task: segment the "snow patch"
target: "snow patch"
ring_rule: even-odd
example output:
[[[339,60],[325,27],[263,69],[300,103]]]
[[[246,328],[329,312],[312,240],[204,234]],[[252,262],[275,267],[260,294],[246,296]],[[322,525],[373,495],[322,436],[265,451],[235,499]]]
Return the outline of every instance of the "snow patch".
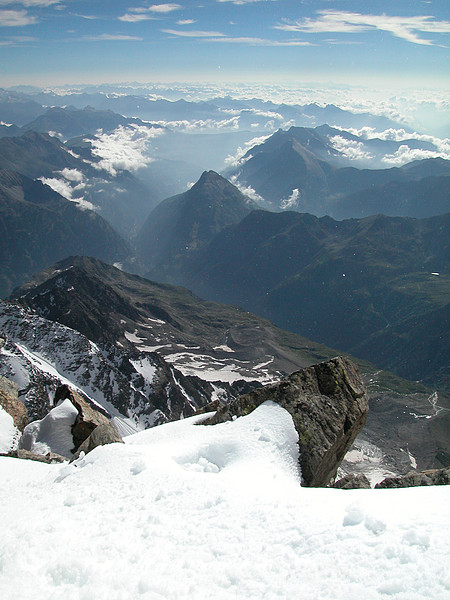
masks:
[[[18,442],[21,435],[20,431],[15,426],[12,416],[0,406],[0,453],[7,453],[17,448]]]
[[[68,398],[52,409],[42,420],[32,422],[25,427],[20,443],[20,447],[31,452],[44,455],[51,451],[66,457],[70,457],[74,446],[71,428],[78,415],[78,411]]]

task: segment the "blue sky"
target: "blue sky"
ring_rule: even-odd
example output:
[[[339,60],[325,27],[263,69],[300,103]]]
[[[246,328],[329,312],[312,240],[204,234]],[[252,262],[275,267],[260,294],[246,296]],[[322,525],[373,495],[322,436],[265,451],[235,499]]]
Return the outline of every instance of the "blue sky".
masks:
[[[346,85],[414,86],[446,89],[450,87],[449,51],[450,43],[450,3],[446,0],[387,1],[318,0],[183,0],[167,3],[144,0],[23,0],[19,2],[0,0],[0,87],[18,84],[52,85],[59,84],[133,81],[150,82],[191,81],[288,83],[329,82]]]

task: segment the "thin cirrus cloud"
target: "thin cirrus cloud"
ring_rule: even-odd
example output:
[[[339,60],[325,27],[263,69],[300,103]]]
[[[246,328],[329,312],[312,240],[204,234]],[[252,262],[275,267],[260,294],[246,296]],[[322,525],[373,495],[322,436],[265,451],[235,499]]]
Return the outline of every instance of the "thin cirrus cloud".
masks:
[[[155,15],[162,15],[167,14],[182,8],[181,5],[174,3],[166,3],[164,4],[158,4],[145,7],[141,7],[129,8],[127,13],[120,17],[119,20],[126,22],[137,22],[155,19]]]
[[[3,27],[19,27],[36,24],[39,22],[37,18],[28,14],[26,10],[8,10],[10,9],[2,10],[0,8],[0,25]]]
[[[194,24],[196,21],[192,19],[187,19],[183,20],[178,20],[176,24],[180,26],[189,25]]]
[[[254,3],[258,2],[277,1],[279,0],[217,0],[217,2],[221,3],[230,2],[236,5],[242,5]]]
[[[170,29],[163,29],[162,32],[175,36],[180,37],[203,38],[218,38],[225,37],[225,34],[219,32],[213,31],[200,31],[198,30],[182,31]]]
[[[244,44],[256,46],[286,47],[299,46],[314,46],[315,44],[306,41],[300,40],[293,40],[283,41],[271,40],[263,38],[249,37],[220,37],[216,38],[213,38],[206,40],[212,42],[227,43]]]
[[[173,36],[204,39],[205,41],[212,42],[234,44],[243,44],[257,46],[287,47],[288,46],[311,46],[315,44],[301,40],[278,41],[254,37],[230,37],[220,32],[212,31],[206,31],[190,30],[186,31],[169,29],[162,29],[163,32]]]
[[[61,0],[21,0],[17,1],[11,0],[0,0],[0,6],[17,5],[17,4],[21,5],[25,7],[47,7],[52,5],[59,4]]]
[[[291,22],[286,22],[276,25],[275,29],[291,32],[314,33],[359,33],[374,30],[389,32],[394,36],[409,42],[422,45],[434,45],[433,41],[423,38],[420,34],[441,33],[450,33],[450,21],[437,21],[431,16],[419,16],[401,17],[397,16],[364,14],[341,11],[322,10],[317,12],[320,16],[316,19],[306,18]]]
[[[142,41],[143,39],[142,37],[126,35],[118,34],[108,34],[104,33],[104,34],[90,36],[86,36],[81,39],[84,41],[90,41],[94,42],[103,41]]]

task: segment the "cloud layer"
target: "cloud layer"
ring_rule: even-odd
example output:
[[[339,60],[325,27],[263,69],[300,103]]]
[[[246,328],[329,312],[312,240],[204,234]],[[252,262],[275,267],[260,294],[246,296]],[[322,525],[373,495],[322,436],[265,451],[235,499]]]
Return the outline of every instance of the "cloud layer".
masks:
[[[433,45],[433,41],[424,38],[421,34],[450,33],[450,21],[437,21],[431,16],[399,16],[363,14],[350,12],[329,10],[321,10],[316,13],[320,15],[316,20],[308,17],[292,22],[285,22],[274,27],[280,30],[291,32],[314,33],[361,33],[373,30],[383,31],[409,42],[422,45]]]
[[[164,130],[151,128],[143,126],[132,125],[128,127],[120,126],[111,133],[98,133],[95,138],[90,140],[92,148],[92,154],[100,159],[94,166],[99,169],[103,169],[114,176],[120,171],[124,170],[135,171],[149,163],[152,159],[145,154],[151,139],[161,134]]]

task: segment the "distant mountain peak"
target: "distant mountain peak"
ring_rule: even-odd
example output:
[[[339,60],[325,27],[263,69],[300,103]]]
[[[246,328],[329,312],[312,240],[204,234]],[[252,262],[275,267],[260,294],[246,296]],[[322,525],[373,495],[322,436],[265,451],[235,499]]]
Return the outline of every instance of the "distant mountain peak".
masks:
[[[202,186],[207,185],[228,185],[234,187],[228,180],[223,177],[213,170],[204,171],[198,180],[191,189]]]

